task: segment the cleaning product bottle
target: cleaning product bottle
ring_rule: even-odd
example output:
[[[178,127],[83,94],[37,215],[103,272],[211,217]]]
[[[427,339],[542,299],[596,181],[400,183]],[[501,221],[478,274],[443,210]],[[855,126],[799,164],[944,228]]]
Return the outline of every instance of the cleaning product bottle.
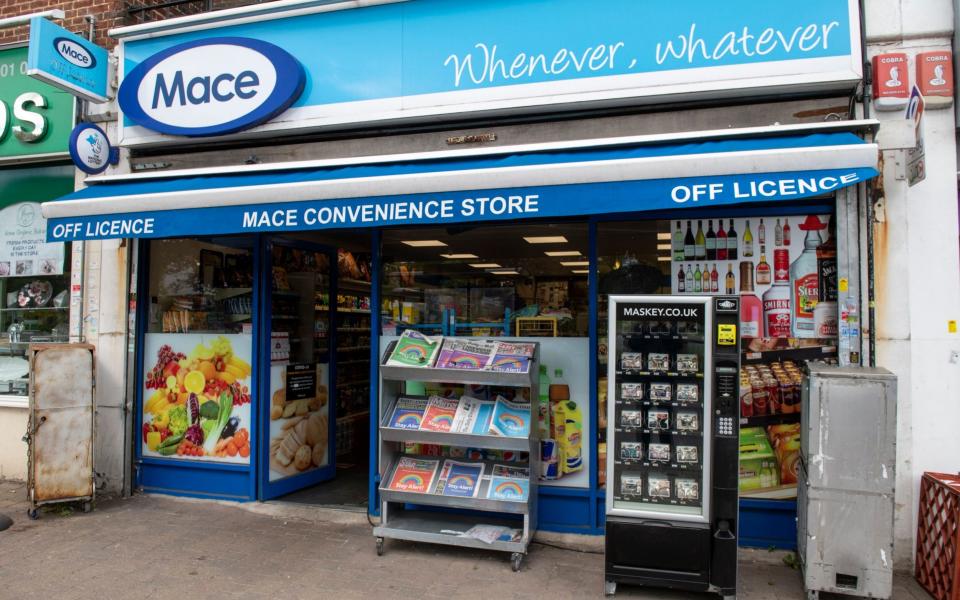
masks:
[[[583,421],[582,412],[577,402],[572,400],[569,386],[565,381],[563,370],[558,368],[554,370],[553,382],[550,387],[550,395],[553,417],[557,423],[555,427],[557,444],[560,451],[559,461],[561,475],[576,472],[582,469],[582,437]]]
[[[548,373],[548,369],[546,365],[541,364],[539,368],[538,416],[538,429],[540,439],[546,439],[550,438],[551,429],[550,424],[550,379]]]

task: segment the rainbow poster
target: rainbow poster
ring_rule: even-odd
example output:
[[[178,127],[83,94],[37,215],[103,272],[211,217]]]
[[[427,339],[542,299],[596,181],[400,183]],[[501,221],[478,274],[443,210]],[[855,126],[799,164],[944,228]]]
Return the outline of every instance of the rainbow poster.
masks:
[[[433,366],[442,341],[442,337],[428,337],[414,330],[407,330],[403,332],[386,362],[387,366],[412,367],[429,367]]]
[[[531,415],[529,403],[510,402],[501,396],[497,396],[490,426],[490,432],[497,435],[516,437],[527,437],[530,433],[530,419]]]
[[[487,497],[489,499],[505,501],[522,502],[526,500],[529,492],[529,479],[524,479],[507,477],[493,476],[490,479],[490,484],[488,488]]]
[[[497,348],[496,342],[484,340],[469,340],[450,338],[446,338],[437,360],[437,368],[469,370],[482,370],[487,367]]]
[[[459,399],[449,399],[434,395],[429,397],[419,428],[421,430],[428,431],[447,432],[451,431],[453,423],[459,404]]]
[[[389,427],[394,428],[416,430],[420,428],[427,403],[427,398],[400,397],[397,401],[389,423]]]
[[[430,493],[439,464],[438,460],[425,459],[408,457],[401,457],[399,460],[387,487],[392,490],[415,493]]]
[[[446,460],[442,466],[438,489],[441,494],[447,496],[466,497],[471,498],[477,496],[484,467],[484,463],[469,463],[451,460]]]

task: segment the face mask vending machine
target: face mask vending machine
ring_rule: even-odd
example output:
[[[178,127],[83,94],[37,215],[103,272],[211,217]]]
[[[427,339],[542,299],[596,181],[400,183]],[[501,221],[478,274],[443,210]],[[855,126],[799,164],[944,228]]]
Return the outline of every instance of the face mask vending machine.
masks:
[[[736,595],[737,561],[739,393],[739,298],[735,296],[710,297],[615,295],[609,298],[609,338],[605,580],[607,595],[614,595],[618,583],[696,591],[713,591],[730,598]]]

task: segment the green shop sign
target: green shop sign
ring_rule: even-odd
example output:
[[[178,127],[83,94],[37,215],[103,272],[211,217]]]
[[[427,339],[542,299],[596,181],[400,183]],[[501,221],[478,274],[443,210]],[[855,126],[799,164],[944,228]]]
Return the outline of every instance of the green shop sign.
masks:
[[[47,158],[67,154],[68,140],[73,125],[75,104],[73,96],[28,76],[27,71],[27,47],[0,50],[0,163]]]

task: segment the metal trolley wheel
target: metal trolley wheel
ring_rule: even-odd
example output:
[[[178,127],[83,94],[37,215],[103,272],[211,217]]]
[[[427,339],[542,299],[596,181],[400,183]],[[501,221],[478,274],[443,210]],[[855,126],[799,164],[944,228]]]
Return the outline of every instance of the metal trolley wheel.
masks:
[[[384,537],[376,537],[376,551],[378,556],[382,556],[384,552]]]
[[[27,512],[29,519],[34,520],[35,520],[39,519],[40,515],[40,513],[39,508],[35,507],[34,508],[30,508]]]
[[[523,553],[515,552],[511,556],[511,567],[513,572],[519,572],[521,568],[522,562],[524,557]]]

